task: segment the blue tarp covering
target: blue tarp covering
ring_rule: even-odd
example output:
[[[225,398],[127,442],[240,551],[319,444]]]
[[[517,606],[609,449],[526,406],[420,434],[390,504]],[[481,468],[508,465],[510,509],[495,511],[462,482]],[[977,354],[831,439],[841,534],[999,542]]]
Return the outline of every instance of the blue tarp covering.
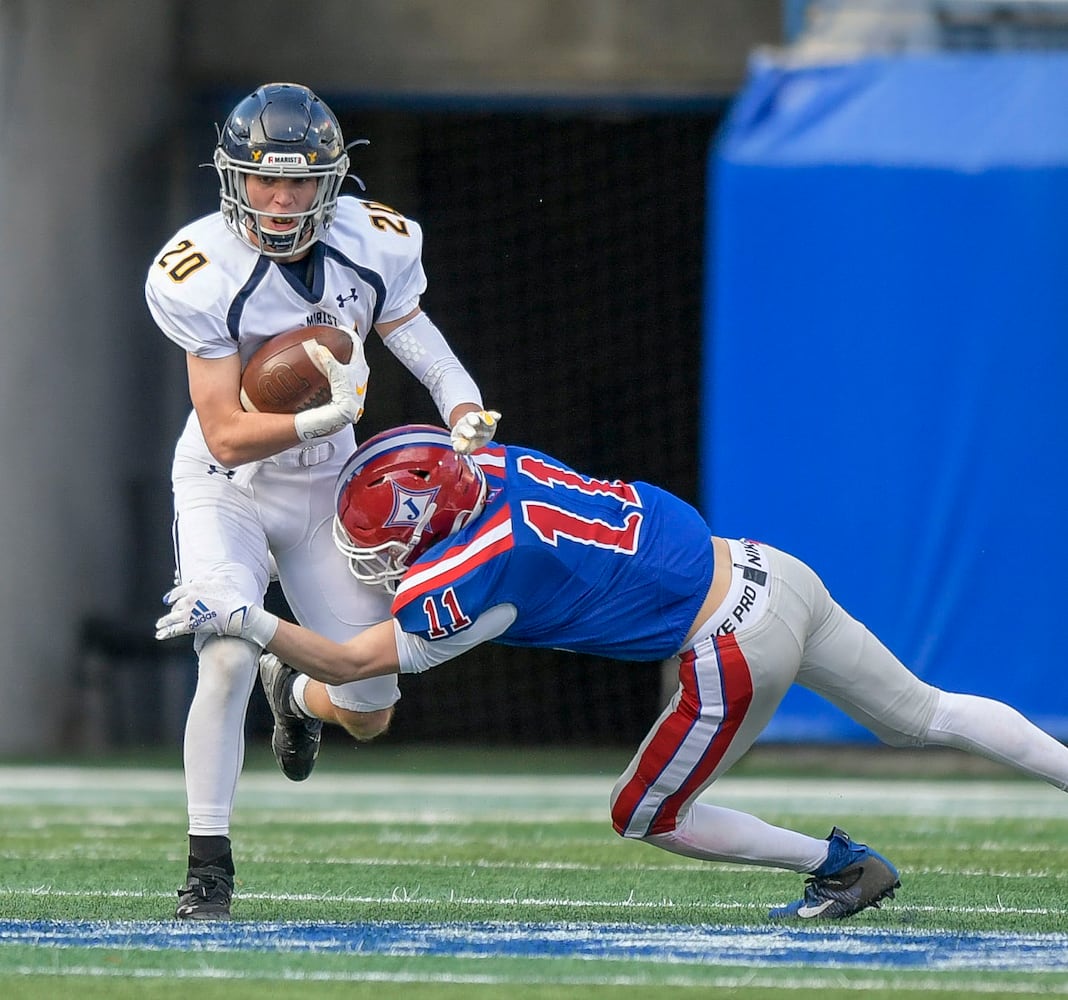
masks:
[[[840,602],[867,624],[920,676],[943,688],[1001,697],[1064,740],[1068,732],[1068,170],[1068,55],[998,53],[869,59],[842,65],[788,69],[756,63],[711,154],[701,502],[718,533],[756,537],[792,551],[816,567]],[[794,690],[765,735],[770,739],[845,740],[867,733],[816,697]]]

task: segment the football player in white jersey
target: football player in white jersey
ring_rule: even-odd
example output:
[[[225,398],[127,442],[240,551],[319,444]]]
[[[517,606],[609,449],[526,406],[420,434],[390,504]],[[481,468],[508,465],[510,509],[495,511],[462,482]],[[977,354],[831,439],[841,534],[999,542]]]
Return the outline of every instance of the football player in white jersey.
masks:
[[[177,444],[173,465],[174,540],[178,581],[220,572],[253,603],[260,603],[275,572],[294,615],[304,624],[340,642],[389,615],[389,595],[354,580],[332,542],[333,483],[356,444],[353,426],[362,414],[368,374],[361,343],[373,330],[430,393],[459,453],[472,450],[492,439],[497,414],[484,410],[480,390],[419,304],[426,286],[419,225],[384,204],[339,194],[350,164],[337,118],[317,96],[301,84],[274,83],[261,86],[237,104],[221,129],[213,160],[221,182],[221,209],[181,228],[155,256],[146,281],[146,301],[156,323],[186,354],[192,411]],[[307,678],[298,680],[254,644],[239,638],[197,635],[198,679],[185,730],[184,761],[189,822],[189,867],[176,912],[179,919],[228,919],[235,873],[229,835],[232,806],[244,752],[244,721],[258,667],[275,719],[272,748],[283,772],[292,780],[306,779],[315,763],[323,720],[341,725],[358,740],[370,739],[387,729],[399,692],[393,676],[305,692]],[[239,398],[241,370],[252,353],[271,337],[307,325],[333,325],[354,339],[352,359],[344,366],[325,351],[320,359],[331,381],[331,402],[295,415],[243,411]]]

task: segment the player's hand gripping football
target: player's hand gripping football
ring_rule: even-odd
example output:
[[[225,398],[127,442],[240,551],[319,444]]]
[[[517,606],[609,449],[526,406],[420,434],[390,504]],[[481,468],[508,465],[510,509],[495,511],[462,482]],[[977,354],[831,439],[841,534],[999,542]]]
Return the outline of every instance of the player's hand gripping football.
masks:
[[[317,345],[315,355],[323,372],[329,380],[331,392],[331,402],[296,414],[295,425],[298,434],[302,440],[309,440],[333,433],[348,425],[357,423],[364,411],[364,404],[369,376],[369,367],[365,358],[362,342],[358,336],[352,336],[353,346],[351,360],[346,364],[340,363],[326,346]]]
[[[163,596],[164,603],[170,606],[170,610],[156,622],[155,638],[161,640],[192,633],[237,637],[265,646],[273,636],[279,619],[258,606],[249,604],[241,598],[235,587],[224,578],[212,576],[180,584]]]
[[[469,454],[489,443],[495,434],[497,422],[502,418],[500,412],[489,410],[469,412],[459,419],[450,432],[453,449],[460,454]]]

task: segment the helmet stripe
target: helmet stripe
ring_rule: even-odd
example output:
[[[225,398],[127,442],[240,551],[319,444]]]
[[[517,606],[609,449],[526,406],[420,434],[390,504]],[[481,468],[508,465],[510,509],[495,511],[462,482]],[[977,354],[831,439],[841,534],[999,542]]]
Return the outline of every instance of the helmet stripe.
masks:
[[[343,467],[339,474],[335,491],[335,508],[345,486],[367,463],[380,457],[410,446],[421,447],[446,447],[452,451],[451,439],[448,433],[430,425],[394,429],[374,436],[359,446]]]

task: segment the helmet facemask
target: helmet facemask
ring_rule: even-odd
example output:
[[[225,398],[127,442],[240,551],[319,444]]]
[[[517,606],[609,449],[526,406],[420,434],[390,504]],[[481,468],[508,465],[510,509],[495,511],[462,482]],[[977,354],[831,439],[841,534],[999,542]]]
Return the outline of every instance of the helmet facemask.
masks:
[[[389,594],[395,594],[400,581],[406,573],[415,538],[406,543],[393,540],[372,546],[358,546],[353,543],[339,517],[335,515],[333,522],[333,540],[338,549],[346,556],[350,572],[360,582],[374,586],[382,586]]]
[[[319,170],[302,162],[276,162],[284,155],[286,159],[304,158],[302,154],[265,154],[263,166],[253,167],[230,158],[220,146],[215,152],[214,163],[221,181],[220,196],[221,210],[228,228],[252,248],[271,258],[290,257],[314,243],[330,225],[336,215],[338,195],[348,169],[348,156]],[[262,220],[276,217],[276,211],[258,211],[252,208],[247,195],[245,180],[249,174],[272,177],[317,177],[317,191],[311,206],[306,211],[289,213],[294,224],[291,230],[279,231],[264,226]]]

